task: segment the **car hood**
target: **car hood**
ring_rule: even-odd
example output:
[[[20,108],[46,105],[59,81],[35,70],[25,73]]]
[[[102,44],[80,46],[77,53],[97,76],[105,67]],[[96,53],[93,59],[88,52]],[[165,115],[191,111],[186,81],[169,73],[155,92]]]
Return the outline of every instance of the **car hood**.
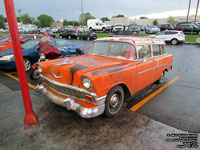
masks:
[[[43,75],[58,82],[61,82],[67,84],[78,86],[79,85],[81,81],[81,77],[87,73],[90,73],[94,75],[97,75],[108,72],[115,71],[122,69],[123,66],[128,64],[130,62],[129,61],[121,59],[114,58],[102,56],[90,55],[82,55],[84,56],[80,56],[67,58],[62,59],[43,62],[39,63],[42,67],[44,71]]]

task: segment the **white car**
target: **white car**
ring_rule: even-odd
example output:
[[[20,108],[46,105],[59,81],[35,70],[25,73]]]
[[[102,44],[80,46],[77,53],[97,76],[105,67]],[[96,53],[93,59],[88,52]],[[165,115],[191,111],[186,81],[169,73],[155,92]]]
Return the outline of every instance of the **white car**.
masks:
[[[172,30],[164,30],[166,31],[159,32],[155,35],[151,35],[150,37],[156,37],[154,38],[164,39],[166,43],[167,42],[169,42],[173,45],[176,45],[184,41],[185,41],[185,35],[182,31]]]
[[[123,25],[121,24],[115,24],[113,28],[113,32],[123,31],[124,29]]]

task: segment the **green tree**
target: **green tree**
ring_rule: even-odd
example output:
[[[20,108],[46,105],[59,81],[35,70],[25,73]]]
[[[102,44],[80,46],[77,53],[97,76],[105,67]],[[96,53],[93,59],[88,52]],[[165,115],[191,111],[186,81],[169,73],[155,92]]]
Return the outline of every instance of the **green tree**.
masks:
[[[63,26],[69,25],[68,24],[68,23],[66,19],[64,19],[63,22]]]
[[[0,28],[6,29],[5,28],[5,17],[4,19],[3,15],[0,14]]]
[[[53,17],[49,16],[45,14],[43,14],[39,16],[38,15],[37,19],[40,27],[50,27],[54,22],[54,21]]]
[[[107,17],[102,17],[101,19],[104,23],[105,21],[109,21],[111,20]]]
[[[169,18],[168,16],[168,21],[167,22],[171,24],[177,24],[178,23],[175,19],[174,17],[170,16]]]
[[[35,18],[31,17],[26,13],[26,14],[21,15],[21,19],[24,25],[25,24],[29,24],[27,23],[32,24],[33,23],[34,19]]]
[[[126,17],[124,15],[120,14],[117,15],[112,17],[113,18]]]
[[[87,20],[90,19],[95,19],[95,17],[93,16],[88,12],[85,13],[80,15],[79,17],[79,21],[81,25],[82,25],[84,21],[84,25],[87,25]],[[83,22],[82,20],[83,18]]]
[[[140,19],[148,19],[148,17],[142,16],[141,15]]]
[[[153,21],[153,25],[158,25],[158,20],[156,19],[154,20]]]

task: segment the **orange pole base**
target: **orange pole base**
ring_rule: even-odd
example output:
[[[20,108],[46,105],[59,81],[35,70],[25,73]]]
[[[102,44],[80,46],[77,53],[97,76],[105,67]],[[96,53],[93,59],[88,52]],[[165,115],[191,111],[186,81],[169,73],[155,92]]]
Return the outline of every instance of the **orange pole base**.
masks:
[[[35,112],[27,114],[26,113],[24,120],[24,129],[28,128],[27,127],[27,126],[31,126],[35,125],[40,126],[38,122],[38,117],[33,113]]]

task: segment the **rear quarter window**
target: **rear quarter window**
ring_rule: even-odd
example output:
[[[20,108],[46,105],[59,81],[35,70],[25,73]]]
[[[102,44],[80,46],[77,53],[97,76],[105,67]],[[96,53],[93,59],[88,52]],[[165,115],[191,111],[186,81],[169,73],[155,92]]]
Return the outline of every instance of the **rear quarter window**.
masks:
[[[153,50],[153,56],[157,56],[161,55],[166,54],[165,48],[164,45],[154,45],[152,46]]]

